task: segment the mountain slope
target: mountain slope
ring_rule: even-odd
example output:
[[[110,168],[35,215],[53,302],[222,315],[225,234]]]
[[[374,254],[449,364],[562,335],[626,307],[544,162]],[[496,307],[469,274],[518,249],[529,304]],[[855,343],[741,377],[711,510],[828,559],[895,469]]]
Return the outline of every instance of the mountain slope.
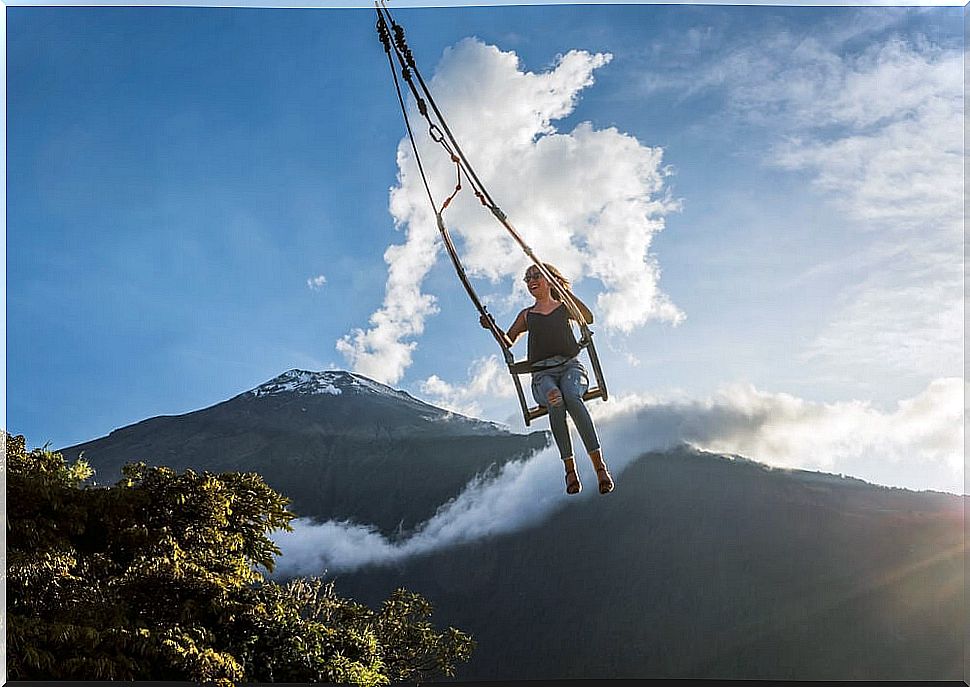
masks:
[[[692,677],[750,679],[958,679],[962,676],[963,578],[963,498],[944,494],[908,492],[815,473],[775,470],[750,462],[683,449],[646,454],[617,476],[617,490],[608,496],[585,492],[543,523],[510,534],[452,548],[384,568],[374,568],[336,577],[338,588],[366,602],[375,602],[396,586],[406,586],[434,600],[437,622],[452,624],[473,634],[479,647],[458,678],[465,680]]]
[[[439,505],[456,495],[473,476],[497,464],[532,453],[548,443],[547,433],[515,434],[489,423],[448,412],[360,375],[337,371],[315,372],[292,370],[218,405],[181,415],[155,417],[111,432],[108,436],[59,450],[70,460],[83,453],[95,468],[97,481],[108,484],[119,477],[122,465],[135,459],[180,469],[260,472],[269,484],[292,499],[291,508],[300,515],[325,519],[344,519],[373,524],[386,534],[405,530],[430,517]]]
[[[479,647],[458,677],[464,680],[685,677],[819,680],[960,679],[962,672],[965,497],[894,489],[812,472],[774,469],[748,460],[681,449],[643,454],[618,475],[616,492],[601,497],[587,461],[578,461],[587,490],[536,525],[415,557],[385,568],[368,568],[336,577],[339,591],[374,606],[400,585],[423,594],[434,603],[436,624],[459,627],[475,636]],[[288,496],[299,514],[376,524],[385,535],[405,535],[461,491],[473,475],[547,445],[547,434],[514,435],[492,424],[454,415],[355,374],[292,371],[214,407],[180,416],[153,418],[61,452],[72,458],[83,450],[106,482],[124,462],[140,458],[180,469],[255,470]],[[562,489],[558,482],[536,488]]]

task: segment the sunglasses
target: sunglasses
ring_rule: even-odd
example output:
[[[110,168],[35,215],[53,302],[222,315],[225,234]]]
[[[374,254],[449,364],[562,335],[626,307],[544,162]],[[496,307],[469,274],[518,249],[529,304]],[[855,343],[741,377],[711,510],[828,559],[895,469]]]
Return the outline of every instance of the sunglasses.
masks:
[[[524,282],[528,282],[538,280],[542,278],[541,273],[535,272],[527,272],[523,280]]]

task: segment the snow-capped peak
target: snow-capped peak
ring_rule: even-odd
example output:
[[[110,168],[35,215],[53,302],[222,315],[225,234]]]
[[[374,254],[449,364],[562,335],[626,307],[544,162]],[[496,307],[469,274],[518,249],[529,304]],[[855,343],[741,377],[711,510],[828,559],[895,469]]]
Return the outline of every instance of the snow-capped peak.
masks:
[[[339,395],[345,392],[358,393],[375,393],[411,399],[410,395],[370,379],[346,371],[332,370],[318,372],[295,369],[291,369],[251,390],[251,394],[258,397],[273,394],[288,393]]]
[[[312,371],[292,369],[240,395],[259,397],[301,395],[330,396],[357,397],[366,396],[378,401],[393,400],[392,406],[409,408],[413,419],[433,424],[445,431],[478,434],[508,434],[509,430],[499,424],[465,416],[437,407],[419,399],[404,391],[396,389],[358,374],[340,370]]]

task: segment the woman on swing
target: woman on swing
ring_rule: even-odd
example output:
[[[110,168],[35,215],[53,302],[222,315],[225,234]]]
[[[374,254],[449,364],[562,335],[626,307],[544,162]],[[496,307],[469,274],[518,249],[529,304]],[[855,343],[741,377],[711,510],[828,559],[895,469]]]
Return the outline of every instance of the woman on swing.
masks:
[[[597,475],[599,492],[605,494],[613,491],[614,483],[604,461],[594,425],[582,398],[588,387],[588,374],[577,358],[580,348],[574,337],[568,320],[573,317],[563,302],[559,289],[569,290],[570,282],[552,265],[543,262],[544,267],[559,283],[553,286],[543,276],[539,269],[533,265],[526,270],[524,280],[535,301],[534,305],[521,311],[506,334],[507,344],[510,348],[523,333],[528,332],[528,360],[532,367],[532,393],[537,403],[547,409],[553,434],[565,467],[566,493],[577,494],[583,489],[576,470],[566,415],[571,417],[584,444]],[[573,294],[573,299],[588,324],[593,322],[592,312]],[[480,322],[484,328],[490,327],[483,315]]]

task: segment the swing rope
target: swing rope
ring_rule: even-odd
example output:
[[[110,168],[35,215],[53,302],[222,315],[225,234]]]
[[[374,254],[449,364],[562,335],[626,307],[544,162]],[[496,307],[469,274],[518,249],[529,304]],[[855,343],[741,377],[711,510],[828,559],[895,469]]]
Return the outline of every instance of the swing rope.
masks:
[[[587,350],[597,379],[597,387],[588,391],[585,397],[607,399],[607,392],[588,324],[574,297],[542,263],[491,197],[468,161],[447,124],[418,69],[411,51],[405,39],[403,27],[396,23],[382,0],[375,0],[377,15],[377,31],[388,60],[411,145],[423,183],[436,218],[437,226],[454,267],[465,289],[476,308],[488,324],[488,328],[502,349],[505,360],[513,377],[526,423],[546,413],[542,406],[529,410],[517,375],[531,371],[531,365],[526,361],[516,363],[504,333],[479,299],[466,274],[444,221],[443,213],[462,188],[463,174],[478,199],[505,228],[546,280],[551,284],[558,284],[560,297],[573,319],[579,324],[581,335],[579,345]],[[454,190],[438,209],[420,157],[399,81],[391,54],[392,49],[400,66],[403,80],[407,83],[421,115],[428,122],[430,138],[442,147],[456,166],[457,181]],[[437,121],[432,120],[429,105]],[[414,77],[420,86],[415,86]]]
[[[442,145],[456,166],[458,178],[454,192],[446,199],[439,210],[432,191],[418,151],[415,138],[391,54],[392,48],[402,69],[402,77],[409,86],[414,96],[420,113],[428,120],[428,112],[426,103],[417,90],[411,77],[414,62],[413,56],[404,39],[403,29],[387,15],[395,29],[396,39],[392,46],[387,21],[378,6],[377,30],[387,56],[395,87],[411,145],[422,181],[434,212],[438,229],[450,258],[466,291],[479,313],[485,317],[490,324],[490,331],[501,347],[507,364],[514,365],[514,357],[505,340],[505,336],[483,304],[468,279],[444,221],[442,213],[461,189],[462,157],[455,154],[445,141],[445,136],[437,125],[429,120],[429,134],[434,141]],[[436,105],[431,106],[438,112]],[[481,195],[476,193],[481,200]]]
[[[464,171],[481,203],[486,206],[505,228],[550,284],[558,282],[510,222],[505,214],[494,201],[468,161],[447,124],[416,64],[411,50],[406,41],[403,27],[395,22],[390,13],[380,0],[380,4],[376,3],[379,18],[379,32],[383,42],[389,33],[386,27],[388,22],[394,35],[393,47],[398,57],[403,77],[408,84],[415,99],[420,113],[429,123],[429,130],[432,140],[441,144],[456,163]],[[579,323],[582,335],[581,346],[591,339],[592,333],[572,295],[565,289],[558,289],[563,296],[563,301],[573,318]],[[428,108],[429,104],[439,123],[432,122]],[[454,151],[443,141],[442,130],[447,137]],[[415,84],[412,75],[417,79],[420,89]],[[390,50],[389,41],[385,45],[385,50]],[[454,159],[456,152],[460,162]]]

